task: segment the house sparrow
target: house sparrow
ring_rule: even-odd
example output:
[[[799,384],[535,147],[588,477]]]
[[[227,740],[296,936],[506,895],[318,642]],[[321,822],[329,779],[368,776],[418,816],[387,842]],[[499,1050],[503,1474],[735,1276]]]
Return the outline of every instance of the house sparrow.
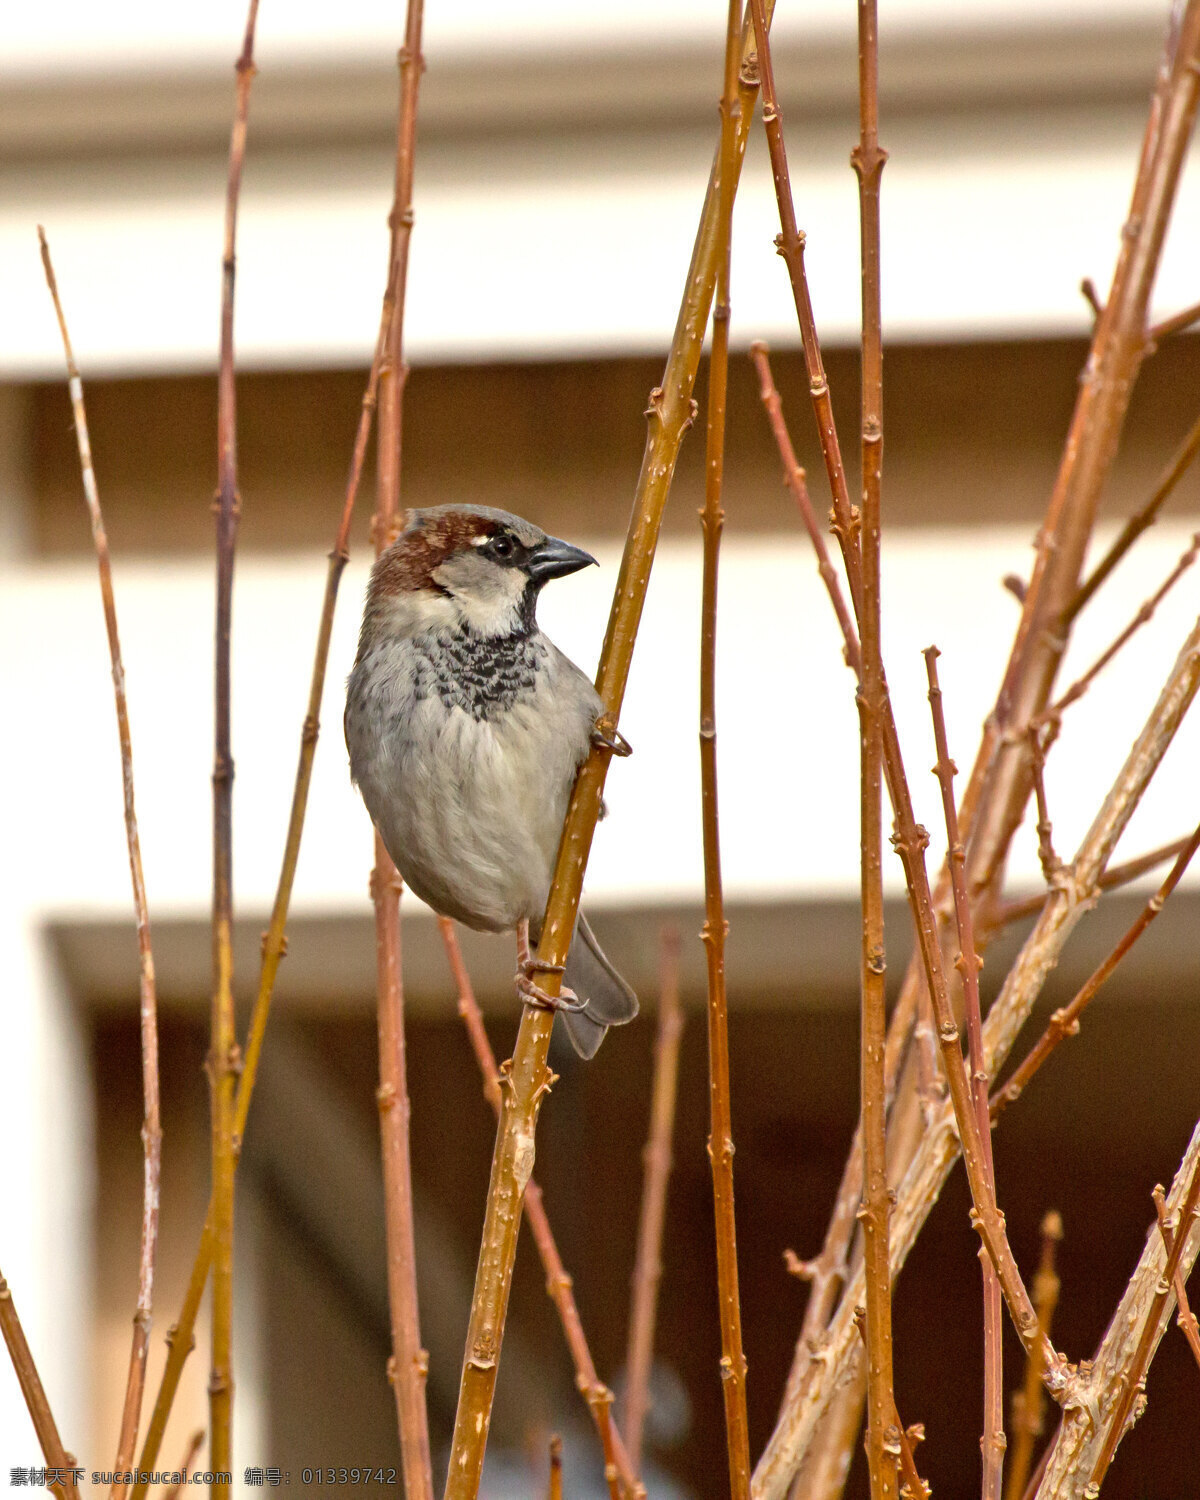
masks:
[[[532,980],[540,965],[529,956],[528,934],[538,941],[564,818],[577,770],[588,754],[603,705],[591,682],[539,629],[534,612],[542,585],[596,562],[589,554],[502,510],[455,504],[409,511],[406,529],[375,563],[368,588],[356,659],[349,681],[344,725],[352,775],[389,854],[410,888],[438,913],[485,932],[517,929],[522,961],[518,985],[526,998],[562,1010],[570,1039],[581,1056],[592,1057],[609,1026],[630,1021],[638,1011],[637,997],[605,957],[581,913],[566,966],[562,997],[552,1001]]]

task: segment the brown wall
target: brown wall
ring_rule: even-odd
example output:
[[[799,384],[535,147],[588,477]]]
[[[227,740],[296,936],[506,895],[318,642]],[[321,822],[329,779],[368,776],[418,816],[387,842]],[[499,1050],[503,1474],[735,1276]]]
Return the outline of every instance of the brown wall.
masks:
[[[656,358],[580,363],[419,368],[411,373],[406,399],[404,471],[406,496],[415,506],[467,499],[526,513],[561,534],[623,534],[643,447],[645,398],[662,370]],[[887,352],[885,519],[900,526],[1022,520],[1036,526],[1051,487],[1086,349],[1081,342],[898,347]],[[215,470],[215,381],[200,377],[95,381],[86,388],[98,478],[114,553],[163,553],[209,547]],[[242,545],[249,549],[328,548],[336,525],[364,382],[362,371],[243,375],[240,384]],[[1142,375],[1107,506],[1114,515],[1136,507],[1194,419],[1200,379],[1200,339],[1180,338],[1165,345]],[[34,545],[42,554],[84,553],[90,544],[79,495],[77,464],[65,390],[56,384],[33,388]],[[736,358],[732,373],[726,510],[731,531],[794,527],[748,360]],[[776,358],[778,382],[819,511],[826,494],[799,354]],[[694,432],[685,443],[666,527],[678,533],[694,532],[702,490],[703,440]],[[858,356],[833,349],[826,359],[848,466],[854,470]],[[1194,509],[1200,504],[1200,478],[1186,480],[1174,505]],[[356,545],[365,543],[369,489],[359,510]]]

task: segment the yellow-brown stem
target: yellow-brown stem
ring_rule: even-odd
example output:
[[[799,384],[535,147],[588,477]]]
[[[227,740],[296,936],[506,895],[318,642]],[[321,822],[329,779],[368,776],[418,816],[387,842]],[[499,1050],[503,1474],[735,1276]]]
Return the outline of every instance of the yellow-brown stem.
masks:
[[[656,1042],[648,1140],[644,1153],[645,1174],[633,1275],[624,1408],[624,1437],[634,1472],[640,1470],[643,1426],[648,1406],[658,1292],[662,1270],[661,1253],[668,1184],[671,1168],[679,1051],[684,1019],[679,996],[679,935],[672,929],[663,932],[658,1034]]]
[[[533,1166],[537,1117],[550,1080],[545,1061],[554,1016],[526,1005],[511,1063],[494,1156],[446,1489],[447,1500],[474,1500],[481,1472],[516,1245],[519,1205]],[[618,720],[663,514],[682,438],[692,419],[692,395],[717,274],[719,217],[717,202],[718,159],[710,181],[663,383],[652,392],[648,409],[649,431],[630,524],[595,684],[604,706],[601,727],[612,730]],[[543,964],[564,965],[574,929],[581,889],[611,750],[597,741],[577,777],[561,839],[537,956]],[[735,167],[739,173],[758,84],[752,66],[753,46],[743,30]],[[558,976],[548,973],[544,988],[556,995]]]
[[[385,1198],[385,1218],[392,1353],[388,1368],[396,1403],[405,1491],[410,1500],[433,1500],[433,1485],[426,1399],[427,1355],[421,1344],[417,1292],[403,996],[400,961],[399,877],[379,835],[375,834],[372,891],[375,910],[380,1085],[378,1092]],[[419,80],[423,69],[422,46],[423,0],[408,0],[404,46],[399,55],[400,91],[388,282],[393,292],[392,314],[380,371],[376,508],[372,525],[377,555],[389,545],[400,525],[403,392],[408,372],[402,358],[408,258],[413,223],[412,196]]]
[[[231,745],[230,688],[233,567],[240,508],[237,480],[237,436],[233,333],[237,214],[245,153],[250,89],[254,74],[253,49],[258,0],[250,0],[242,51],[236,63],[236,91],[225,210],[218,383],[218,463],[214,769],[213,774],[213,990],[208,1061],[212,1106],[212,1209],[213,1275],[210,1398],[210,1469],[214,1474],[232,1473],[232,1353],[235,1136],[234,1107],[236,1076],[239,1066],[234,1016],[232,945],[232,796],[234,769]],[[212,1481],[211,1493],[225,1487],[220,1479]]]
[[[547,1292],[556,1307],[575,1369],[577,1385],[585,1397],[603,1447],[606,1465],[611,1463],[624,1494],[634,1500],[646,1492],[636,1477],[637,1467],[611,1418],[610,1394],[599,1380],[573,1296],[571,1276],[565,1271],[537,1183],[531,1179],[526,1189],[523,1210],[545,1271]],[[451,919],[438,918],[443,941],[458,991],[458,1009],[482,1075],[484,1096],[498,1118],[502,1108],[501,1079]]]

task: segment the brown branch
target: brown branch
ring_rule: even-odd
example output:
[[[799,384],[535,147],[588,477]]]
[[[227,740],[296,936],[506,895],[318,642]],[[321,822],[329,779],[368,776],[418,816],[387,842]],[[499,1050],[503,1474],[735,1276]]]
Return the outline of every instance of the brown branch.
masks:
[[[644,1419],[649,1405],[649,1387],[658,1293],[662,1270],[661,1255],[667,1192],[671,1166],[680,1042],[684,1021],[679,995],[679,933],[672,928],[663,931],[658,1033],[656,1042],[648,1140],[644,1152],[645,1173],[633,1277],[624,1408],[624,1435],[634,1473],[640,1470]]]
[[[1189,1304],[1183,1274],[1177,1268],[1173,1284],[1178,1311],[1177,1322],[1186,1339],[1198,1366],[1200,1366],[1200,1325]],[[1173,1249],[1174,1227],[1167,1211],[1164,1193],[1160,1185],[1156,1185],[1152,1194],[1161,1235],[1168,1256]]]
[[[1081,280],[1080,287],[1080,292],[1092,312],[1094,322],[1099,321],[1103,313],[1103,305],[1100,300],[1098,291],[1092,278],[1086,277]]]
[[[392,316],[395,277],[389,277],[373,359],[361,408],[339,526],[329,561],[306,712],[301,731],[299,753],[284,854],[269,926],[264,941],[258,990],[249,1025],[243,1069],[239,1075],[235,1100],[235,1142],[240,1152],[279,967],[286,952],[286,924],[300,849],[320,725],[320,715],[335,609],[341,578],[349,558],[349,534],[376,405],[379,374]],[[168,1356],[138,1464],[139,1471],[153,1472],[169,1415],[188,1354],[194,1346],[193,1330],[212,1262],[211,1202],[181,1310],[167,1337]],[[132,1500],[144,1500],[148,1485],[143,1481],[134,1486]]]
[[[233,333],[237,214],[245,153],[250,89],[255,70],[253,49],[258,0],[250,0],[242,51],[236,63],[236,96],[230,146],[223,249],[218,388],[218,489],[216,531],[217,556],[213,802],[213,989],[208,1067],[212,1102],[212,1198],[213,1284],[211,1321],[210,1430],[210,1467],[216,1473],[232,1472],[232,1357],[234,1178],[235,1169],[234,1102],[238,1057],[233,999],[232,922],[232,795],[234,770],[231,746],[230,674],[233,569],[240,505],[237,483],[236,414]]]
[[[1058,1044],[1065,1038],[1078,1033],[1082,1014],[1125,956],[1158,915],[1178,883],[1200,844],[1200,824],[1181,849],[1172,868],[1160,886],[1109,954],[1092,974],[1068,1005],[1055,1011],[1043,1033],[1003,1087],[996,1092],[990,1107],[991,1118],[995,1121],[1007,1106],[1015,1101]]]
[[[849,588],[856,615],[861,615],[862,587],[858,509],[851,504],[813,312],[804,263],[805,236],[798,230],[790,183],[790,179],[763,5],[756,0],[750,1],[759,53],[763,101],[763,116],[782,231],[775,243],[787,267],[801,334],[810,391],[832,499],[832,524],[846,561]]]
[[[1048,886],[1053,886],[1060,877],[1062,863],[1054,849],[1052,824],[1050,819],[1044,781],[1045,751],[1038,725],[1033,723],[1028,732],[1030,751],[1030,767],[1034,790],[1037,815],[1036,829],[1038,841],[1039,863]]]
[[[375,912],[380,1086],[378,1092],[385,1201],[385,1217],[392,1354],[387,1367],[396,1403],[405,1491],[410,1500],[433,1500],[433,1485],[426,1399],[427,1354],[421,1344],[417,1291],[414,1215],[411,1174],[410,1122],[400,949],[400,877],[376,831],[371,888]],[[402,409],[407,370],[403,362],[403,329],[408,258],[413,221],[412,196],[419,80],[424,65],[421,50],[423,0],[408,0],[404,46],[399,55],[400,82],[394,198],[390,222],[389,280],[395,293],[379,383],[377,501],[372,526],[377,556],[389,545],[398,530],[400,511]]]
[[[545,1062],[554,1015],[526,1004],[515,1046],[494,1157],[446,1490],[447,1500],[473,1500],[481,1472],[516,1245],[518,1207],[534,1161],[536,1125],[541,1102],[551,1082]],[[616,729],[659,531],[681,441],[693,415],[692,396],[719,264],[719,158],[710,179],[676,329],[661,386],[651,393],[647,442],[596,683],[604,708],[599,727],[605,732]],[[543,965],[564,965],[574,928],[580,893],[611,751],[601,734],[578,775],[564,825],[537,957]],[[734,167],[740,172],[757,86],[752,50],[744,29]],[[558,976],[548,973],[545,988],[556,995]]]
[[[1052,892],[984,1021],[984,1056],[989,1077],[996,1076],[1073,929],[1096,894],[1097,882],[1200,685],[1200,621],[1188,637],[1150,715],[1081,844],[1071,867],[1073,878]],[[850,1267],[844,1291],[820,1342],[818,1356],[793,1369],[777,1423],[756,1469],[752,1493],[754,1500],[780,1500],[828,1412],[840,1412],[839,1395],[857,1367],[858,1352],[851,1311],[865,1296],[862,1263]],[[961,1084],[952,1085],[952,1095],[924,1121],[919,1143],[899,1184],[892,1218],[891,1273],[897,1276],[967,1137],[979,1134],[973,1111],[955,1106],[966,1085],[953,1031],[940,1038],[947,1064],[957,1063]],[[1054,1356],[1046,1360],[1046,1373],[1059,1400],[1076,1400],[1079,1381]],[[1043,1347],[1036,1335],[1036,1310],[1031,1324],[1036,1347]]]
[[[1053,1443],[1038,1494],[1041,1500],[1066,1500],[1067,1496],[1098,1494],[1119,1443],[1145,1409],[1145,1372],[1168,1325],[1175,1274],[1189,1270],[1200,1247],[1200,1125],[1196,1127],[1167,1199],[1166,1216],[1179,1224],[1170,1251],[1166,1250],[1156,1217],[1142,1254],[1093,1362],[1083,1405],[1073,1421],[1064,1420]]]
[[[782,404],[770,367],[768,346],[762,340],[751,343],[749,353],[759,375],[761,400],[767,413],[783,464],[785,482],[792,494],[816,555],[819,574],[827,592],[843,636],[845,659],[857,677],[861,678],[861,654],[857,635],[842,595],[840,585],[818,524],[808,491],[805,473],[799,464],[782,413]]]
[[[713,1183],[721,1353],[720,1366],[732,1500],[748,1500],[750,1476],[749,1438],[736,1240],[730,1070],[725,963],[726,922],[724,911],[720,846],[715,683],[719,554],[724,515],[722,510],[728,365],[730,256],[735,177],[738,45],[742,0],[730,0],[728,10],[717,195],[717,279],[713,311],[706,430],[706,489],[702,513],[703,563],[700,639],[699,739],[705,895],[705,920],[701,934],[706,956],[710,1124],[708,1147]]]
[[[188,1475],[202,1444],[205,1435],[203,1429],[197,1429],[191,1436],[181,1464],[179,1468],[181,1479],[164,1490],[162,1500],[178,1500],[188,1480]]]
[[[0,1327],[37,1437],[48,1466],[59,1471],[72,1471],[76,1465],[73,1457],[65,1450],[13,1300],[11,1290],[4,1278],[0,1275]],[[62,1500],[78,1500],[78,1488],[72,1472],[69,1482],[52,1484],[47,1487]]]
[[[630,1497],[644,1496],[645,1491],[637,1478],[639,1463],[626,1448],[611,1417],[611,1395],[599,1380],[573,1296],[572,1279],[563,1265],[544,1206],[542,1191],[531,1177],[526,1189],[523,1209],[546,1275],[547,1292],[556,1306],[576,1372],[576,1382],[588,1405],[602,1443],[607,1468],[610,1463],[625,1494]],[[482,1076],[484,1098],[499,1118],[502,1108],[503,1076],[497,1066],[451,918],[439,917],[438,924],[458,993],[457,1006]]]
[[[1105,871],[1097,884],[1098,891],[1106,892],[1132,882],[1145,873],[1177,855],[1190,842],[1187,836],[1153,849],[1138,857]],[[1039,913],[1045,905],[1048,897],[1044,890],[1033,896],[1001,904],[989,913],[989,926],[995,930]]]
[[[972,1098],[982,1144],[984,1175],[993,1199],[996,1190],[982,1034],[982,1016],[978,977],[981,965],[976,946],[972,912],[965,871],[966,855],[961,838],[952,782],[957,769],[950,757],[936,662],[939,651],[933,645],[924,651],[937,756],[936,772],[942,799],[959,948],[956,964],[961,976],[965,1003]],[[984,1429],[981,1441],[983,1472],[981,1494],[984,1500],[1000,1500],[1003,1486],[1003,1464],[1006,1445],[1003,1417],[1003,1369],[1001,1289],[994,1268],[981,1247],[984,1314]],[[1029,1356],[1032,1363],[1040,1361],[1045,1337],[1044,1328]]]
[[[922,964],[933,1005],[955,1119],[962,1138],[964,1158],[979,1231],[998,1274],[1011,1315],[1024,1344],[1036,1337],[1036,1314],[1007,1241],[1003,1220],[984,1177],[982,1140],[973,1108],[945,973],[933,901],[923,856],[929,835],[915,821],[893,716],[881,669],[879,715],[897,831],[892,841],[903,863]],[[794,224],[767,38],[760,28],[758,35],[763,82],[764,110],[784,238],[788,238],[788,222]],[[815,331],[806,325],[807,290],[801,257],[789,261],[805,345],[815,341]],[[836,528],[854,597],[855,574],[862,583],[863,559],[852,549],[849,527]],[[1047,1368],[1062,1376],[1061,1363],[1055,1355],[1047,1360]],[[864,495],[870,490],[869,466],[864,464]],[[869,667],[867,642],[863,642],[864,677]],[[758,0],[750,0],[757,24],[759,13]],[[860,631],[865,626],[865,611],[859,609]]]
[[[928,1500],[932,1492],[927,1483],[921,1479],[915,1463],[915,1444],[924,1439],[924,1428],[921,1423],[906,1429],[893,1400],[891,1421],[894,1437],[889,1436],[889,1441],[894,1441],[897,1452],[900,1475],[902,1481],[901,1496],[911,1500]],[[864,1349],[868,1349],[867,1328],[867,1311],[865,1306],[857,1306],[854,1313],[854,1322]]]
[[[1040,1362],[1036,1354],[1027,1358],[1024,1389],[1013,1396],[1013,1424],[1015,1440],[1005,1500],[1022,1500],[1029,1478],[1034,1441],[1043,1431],[1044,1398]],[[1057,1211],[1050,1211],[1043,1219],[1041,1227],[1041,1259],[1033,1284],[1033,1298],[1038,1311],[1039,1326],[1048,1340],[1061,1282],[1055,1270],[1056,1245],[1063,1237],[1062,1219]]]
[[[1110,575],[1140,535],[1154,523],[1162,507],[1200,452],[1200,420],[1196,421],[1179,449],[1168,464],[1145,506],[1126,522],[1119,535],[1079,589],[1068,607],[1066,619],[1069,624]]]
[[[1043,721],[1057,725],[1066,709],[1081,698],[1099,673],[1106,667],[1133,635],[1153,618],[1158,606],[1180,578],[1194,563],[1200,550],[1200,533],[1196,533],[1164,583],[1139,608],[1130,622],[1090,667],[1042,716]]]
[[[1149,343],[1156,346],[1166,338],[1188,329],[1200,321],[1200,303],[1196,303],[1150,327],[1147,336]]]
[[[898,1430],[893,1389],[891,1294],[888,1245],[889,1197],[887,1173],[885,1053],[886,993],[882,871],[882,817],[884,678],[881,648],[880,534],[883,437],[883,366],[880,277],[880,186],[887,155],[878,144],[878,37],[876,0],[858,0],[858,36],[860,140],[850,155],[859,186],[862,323],[861,344],[862,602],[860,616],[862,670],[858,701],[860,720],[862,934],[860,1079],[864,1194],[860,1214],[866,1281],[867,1386],[867,1452],[872,1500],[888,1500],[898,1492]]]
[[[44,229],[38,227],[42,260],[63,343],[85,500],[91,522],[109,650],[121,758],[125,828],[135,912],[139,962],[139,1014],[143,1084],[143,1210],[140,1242],[138,1290],[124,1403],[114,1468],[117,1473],[129,1471],[133,1458],[143,1396],[151,1321],[159,1216],[162,1131],[160,1112],[157,999],[149,920],[135,803],[132,745],[110,558],[93,463],[82,382],[72,347]],[[113,1497],[123,1497],[127,1485],[117,1480],[110,1491]]]
[[[981,815],[970,828],[969,873],[974,890],[992,886],[999,878],[1011,839],[1020,822],[1029,788],[1028,741],[1008,730],[1030,723],[1044,710],[1068,638],[1082,562],[1146,349],[1147,311],[1176,190],[1195,115],[1198,81],[1190,64],[1195,55],[1200,7],[1191,0],[1177,37],[1173,30],[1165,47],[1111,289],[1098,321],[1038,549],[1014,644],[967,795],[968,803],[981,802]]]
[[[1197,80],[1185,67],[1175,68],[1175,52],[1190,61],[1196,21],[1193,9],[1166,47],[1146,130],[1127,224],[1109,297],[1097,327],[1039,548],[1039,554],[996,707],[987,724],[959,813],[968,842],[968,877],[972,893],[991,898],[1029,794],[1028,759],[1022,734],[1010,737],[1009,726],[1026,724],[1044,709],[1068,633],[1059,625],[1078,587],[1079,569],[1101,492],[1106,483],[1144,350],[1145,315],[1194,113]],[[914,957],[897,1002],[888,1039],[888,1076],[901,1076],[896,1105],[901,1120],[890,1132],[898,1175],[907,1170],[935,1192],[938,1174],[924,1172],[933,1151],[932,1125],[917,1101],[912,1068],[900,1074],[926,974],[923,953]],[[775,1495],[808,1443],[809,1394],[817,1380],[810,1366],[810,1340],[798,1347],[776,1433],[759,1468],[767,1493]],[[822,1363],[815,1402],[822,1419],[843,1423],[843,1405],[861,1400],[839,1359]],[[833,1322],[815,1335],[827,1353],[833,1339],[857,1368],[858,1350],[846,1343],[844,1308],[840,1307]],[[826,1241],[831,1263],[848,1260],[854,1224],[832,1220]],[[858,1137],[847,1160],[837,1207],[849,1199],[858,1169]],[[1046,905],[1047,912],[1062,912],[1056,895]],[[827,1403],[823,1396],[835,1386],[838,1394]]]

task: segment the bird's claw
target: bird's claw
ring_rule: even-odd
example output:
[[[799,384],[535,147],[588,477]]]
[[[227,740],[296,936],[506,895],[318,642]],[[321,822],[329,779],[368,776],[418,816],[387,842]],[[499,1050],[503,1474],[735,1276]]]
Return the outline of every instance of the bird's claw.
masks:
[[[626,758],[633,753],[631,745],[615,727],[610,730],[598,723],[593,728],[591,734],[591,742],[595,747],[608,750],[611,754],[619,758]]]
[[[586,1010],[587,1000],[581,1000],[568,988],[563,987],[557,996],[551,995],[542,989],[533,978],[530,970],[549,972],[562,972],[562,966],[544,964],[532,959],[527,967],[523,965],[516,975],[516,988],[525,1003],[553,1012],[560,1010],[569,1013],[577,1013]]]

